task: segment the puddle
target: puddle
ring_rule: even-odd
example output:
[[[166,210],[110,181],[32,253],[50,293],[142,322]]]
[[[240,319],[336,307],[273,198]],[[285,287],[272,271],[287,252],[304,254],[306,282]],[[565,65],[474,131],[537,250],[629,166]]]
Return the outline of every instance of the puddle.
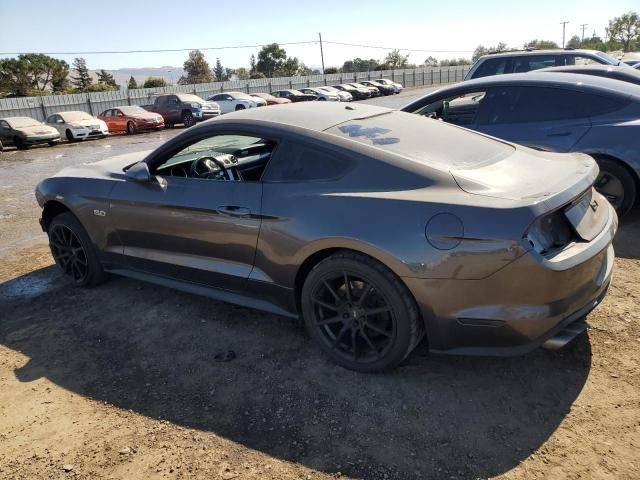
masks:
[[[31,298],[64,286],[66,282],[63,276],[57,269],[57,267],[51,266],[33,273],[21,276],[6,282],[0,285],[0,298]]]

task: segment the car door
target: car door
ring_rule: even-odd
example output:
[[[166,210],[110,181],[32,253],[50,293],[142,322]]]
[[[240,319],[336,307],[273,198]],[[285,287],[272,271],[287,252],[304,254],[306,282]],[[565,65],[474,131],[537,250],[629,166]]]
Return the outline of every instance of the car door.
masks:
[[[108,125],[110,131],[112,129],[111,126],[112,124],[115,128],[114,131],[126,131],[128,119],[126,115],[119,109],[112,109],[111,112],[110,122]]]
[[[175,95],[170,95],[164,96],[158,98],[160,105],[161,113],[167,122],[171,123],[179,123],[181,120],[181,109],[179,109],[179,98]]]
[[[63,120],[61,116],[57,114],[53,114],[48,117],[46,121],[47,125],[48,125],[56,129],[62,137],[66,134],[66,125]]]
[[[202,132],[182,138],[179,150],[157,155],[151,162],[152,182],[138,182],[129,180],[117,183],[111,194],[109,215],[114,233],[121,245],[115,248],[116,253],[123,254],[127,266],[143,272],[228,290],[242,290],[252,269],[260,224],[262,183],[258,181],[231,181],[186,177],[178,167],[171,167],[171,163],[183,158],[190,160],[202,156],[198,151],[207,142],[214,142],[204,155],[216,154],[215,142],[227,144],[229,135],[213,131],[203,136]],[[244,135],[240,132],[233,134],[255,142],[251,135]]]
[[[537,149],[560,152],[568,152],[589,130],[591,126],[588,110],[591,97],[583,92],[562,88],[532,86],[498,86],[489,89],[485,97],[474,128],[478,131]]]

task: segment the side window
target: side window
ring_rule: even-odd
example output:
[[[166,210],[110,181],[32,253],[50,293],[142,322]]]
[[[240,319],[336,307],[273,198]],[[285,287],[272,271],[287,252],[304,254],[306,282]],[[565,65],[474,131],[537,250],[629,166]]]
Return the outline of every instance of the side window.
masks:
[[[351,160],[333,152],[315,148],[293,141],[288,141],[280,146],[272,164],[267,173],[265,181],[276,182],[298,182],[330,180],[344,175],[350,168],[352,164]]]
[[[214,95],[211,99],[211,101],[218,101],[222,100],[222,95],[220,94],[216,94],[218,95]]]
[[[495,58],[490,58],[483,61],[473,75],[473,78],[478,78],[487,76],[498,75],[506,73],[510,73],[507,70],[507,65],[508,57],[497,57]]]
[[[581,55],[567,55],[567,65],[597,65],[602,64],[593,58]]]
[[[245,135],[221,134],[199,139],[171,154],[152,169],[158,175],[168,177],[183,177],[201,179],[225,181],[259,181],[275,147],[275,142],[268,139]],[[225,172],[220,166],[224,166]]]
[[[3,120],[0,120],[0,128],[3,129],[9,129],[9,126],[7,122]]]
[[[455,96],[444,98],[422,107],[413,113],[443,120],[449,123],[461,126],[467,126],[474,125],[479,111],[485,98],[486,91],[478,91],[461,93]]]
[[[520,56],[515,56],[513,60],[513,73],[521,73],[544,68],[563,65],[560,55],[524,55]]]
[[[486,108],[481,116],[480,123],[487,124],[502,124],[535,122],[556,121],[583,118],[610,113],[624,106],[624,102],[617,99],[571,90],[551,88],[527,87],[499,87],[489,90],[486,99]]]

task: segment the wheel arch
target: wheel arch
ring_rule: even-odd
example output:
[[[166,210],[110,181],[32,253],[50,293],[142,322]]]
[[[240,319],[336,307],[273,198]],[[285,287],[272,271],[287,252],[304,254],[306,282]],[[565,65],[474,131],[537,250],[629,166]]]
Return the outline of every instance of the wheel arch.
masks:
[[[52,220],[59,214],[68,212],[75,216],[71,210],[65,205],[61,202],[54,200],[50,200],[45,203],[41,217],[42,221],[42,227],[45,232],[48,231],[49,226]]]

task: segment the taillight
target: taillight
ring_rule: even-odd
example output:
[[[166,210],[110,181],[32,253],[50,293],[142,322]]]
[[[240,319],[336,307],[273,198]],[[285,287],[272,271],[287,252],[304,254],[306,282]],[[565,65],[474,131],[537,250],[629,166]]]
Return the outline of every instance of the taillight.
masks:
[[[573,241],[575,236],[573,228],[564,214],[563,210],[559,210],[539,218],[530,227],[526,234],[525,238],[537,253],[544,255],[563,248]]]

